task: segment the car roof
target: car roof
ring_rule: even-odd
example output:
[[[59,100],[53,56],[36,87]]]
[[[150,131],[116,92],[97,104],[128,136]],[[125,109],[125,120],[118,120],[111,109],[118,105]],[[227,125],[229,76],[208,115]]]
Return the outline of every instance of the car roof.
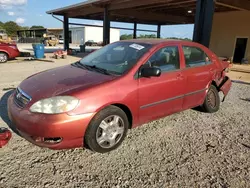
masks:
[[[165,42],[178,43],[182,41],[183,40],[169,39],[132,39],[128,40],[123,40],[120,42],[134,42],[141,43],[154,44],[152,45],[156,44],[165,43]]]
[[[157,39],[153,38],[155,39],[138,39],[122,40],[118,42],[130,42],[146,44],[150,44],[154,46],[162,44],[173,44],[175,45],[182,44],[204,48],[205,47],[200,44],[192,41],[185,40],[169,39]]]

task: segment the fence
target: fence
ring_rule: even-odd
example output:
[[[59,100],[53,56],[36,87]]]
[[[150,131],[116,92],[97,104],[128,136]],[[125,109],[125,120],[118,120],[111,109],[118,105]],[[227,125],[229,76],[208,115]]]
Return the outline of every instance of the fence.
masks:
[[[26,38],[23,37],[21,38],[20,38],[16,41],[19,43],[42,43],[43,39],[41,38],[35,37],[37,38],[25,37]]]

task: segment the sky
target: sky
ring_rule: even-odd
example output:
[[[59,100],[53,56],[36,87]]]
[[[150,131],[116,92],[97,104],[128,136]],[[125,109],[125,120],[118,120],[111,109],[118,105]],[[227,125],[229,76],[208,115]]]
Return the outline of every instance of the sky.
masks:
[[[9,21],[14,21],[20,25],[23,26],[41,25],[45,27],[54,28],[62,28],[62,23],[54,18],[50,15],[46,14],[46,11],[70,5],[84,1],[82,0],[0,0],[0,21],[4,22]],[[193,24],[188,25],[182,25],[166,26],[162,26],[161,37],[165,37],[192,38],[193,32]],[[101,26],[102,22],[93,20],[88,20],[70,19],[70,22],[76,23],[89,24],[97,24]],[[112,26],[133,28],[133,24],[112,22],[111,25]],[[156,26],[148,25],[138,25],[138,29],[145,29],[156,30],[157,28]],[[132,31],[121,30],[121,34],[131,34]],[[152,33],[138,32],[138,34],[150,34]]]

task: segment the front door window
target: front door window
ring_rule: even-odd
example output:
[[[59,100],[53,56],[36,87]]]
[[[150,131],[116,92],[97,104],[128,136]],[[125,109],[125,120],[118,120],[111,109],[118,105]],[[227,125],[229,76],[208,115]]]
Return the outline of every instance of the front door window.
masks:
[[[159,50],[153,55],[151,57],[148,61],[146,65],[150,66],[151,67],[158,67],[160,68],[162,72],[167,72],[174,71],[180,69],[179,53],[178,48],[177,46],[167,46],[169,47],[165,47]]]

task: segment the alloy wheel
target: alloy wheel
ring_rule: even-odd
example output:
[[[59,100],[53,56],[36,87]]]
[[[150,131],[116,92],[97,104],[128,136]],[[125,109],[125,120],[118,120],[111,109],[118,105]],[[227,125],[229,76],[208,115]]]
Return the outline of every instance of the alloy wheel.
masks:
[[[116,115],[111,115],[103,120],[99,126],[96,133],[96,140],[99,146],[103,148],[111,148],[116,145],[120,141],[124,134],[125,130],[124,122],[122,118],[120,116]]]

